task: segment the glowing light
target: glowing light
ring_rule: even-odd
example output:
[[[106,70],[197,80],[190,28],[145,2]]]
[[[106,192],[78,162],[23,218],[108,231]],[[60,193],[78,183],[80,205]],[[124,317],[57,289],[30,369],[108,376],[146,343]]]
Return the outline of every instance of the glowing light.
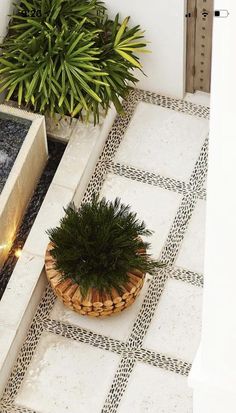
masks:
[[[22,251],[19,247],[15,252],[15,257],[19,258],[22,254]]]
[[[3,244],[1,245],[0,246],[0,250],[6,249],[5,248],[9,245],[7,244]]]

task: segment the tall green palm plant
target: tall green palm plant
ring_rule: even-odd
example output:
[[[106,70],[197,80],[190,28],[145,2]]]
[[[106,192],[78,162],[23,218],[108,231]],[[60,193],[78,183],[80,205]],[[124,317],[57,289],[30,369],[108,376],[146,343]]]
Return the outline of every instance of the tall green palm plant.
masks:
[[[133,72],[134,68],[142,69],[137,53],[146,51],[146,43],[144,39],[144,35],[139,26],[128,28],[129,17],[120,24],[118,14],[114,21],[108,18],[107,12],[103,3],[97,0],[22,0],[19,4],[15,5],[16,11],[11,20],[8,34],[2,45],[2,55],[0,59],[0,92],[7,91],[6,99],[9,100],[13,95],[18,101],[18,105],[26,104],[32,107],[35,111],[48,114],[52,116],[57,112],[62,115],[67,114],[80,117],[84,116],[89,117],[93,112],[95,123],[99,121],[99,106],[107,111],[112,101],[118,112],[122,114],[122,107],[118,98],[125,97],[131,83],[135,84],[137,80]]]

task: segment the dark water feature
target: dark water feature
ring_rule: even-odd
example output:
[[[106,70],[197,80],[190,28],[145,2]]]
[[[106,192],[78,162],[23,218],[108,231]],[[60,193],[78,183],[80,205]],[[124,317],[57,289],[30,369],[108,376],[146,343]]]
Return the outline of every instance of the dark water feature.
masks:
[[[0,193],[1,193],[11,170],[26,136],[31,125],[31,121],[28,121],[23,119],[8,115],[6,115],[0,112]]]
[[[61,159],[65,150],[66,146],[65,144],[50,140],[48,141],[49,149],[49,159],[39,182],[34,193],[26,212],[21,225],[17,234],[11,250],[9,254],[8,258],[3,267],[0,271],[0,300],[7,286],[8,282],[15,267],[17,260],[15,252],[18,248],[22,248],[25,242],[43,201],[54,176]]]

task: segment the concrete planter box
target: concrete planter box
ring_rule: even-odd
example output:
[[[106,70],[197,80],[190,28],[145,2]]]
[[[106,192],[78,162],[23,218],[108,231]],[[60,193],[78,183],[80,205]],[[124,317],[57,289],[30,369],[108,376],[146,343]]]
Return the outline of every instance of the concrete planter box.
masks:
[[[0,269],[3,264],[11,247],[13,239],[20,224],[28,203],[45,166],[48,156],[45,122],[43,116],[37,115],[4,105],[0,105],[0,113],[7,117],[17,121],[28,120],[31,124],[26,135],[16,158],[0,195]]]
[[[72,118],[69,116],[62,116],[56,113],[55,118],[51,118],[45,115],[46,129],[48,137],[65,143],[69,142],[71,136],[76,126],[80,121],[76,118]],[[18,106],[17,102],[13,100],[5,102],[6,105],[12,107],[17,108]],[[101,109],[100,116],[100,126],[102,125],[106,117],[106,113]],[[93,126],[93,118],[91,114],[88,125]],[[28,107],[22,107],[28,113],[32,113]],[[87,123],[80,122],[82,125]]]

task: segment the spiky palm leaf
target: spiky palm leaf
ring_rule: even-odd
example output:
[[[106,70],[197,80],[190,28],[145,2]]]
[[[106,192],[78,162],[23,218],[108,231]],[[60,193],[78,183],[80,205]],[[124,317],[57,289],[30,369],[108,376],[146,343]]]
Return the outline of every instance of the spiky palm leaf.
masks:
[[[0,92],[7,90],[7,101],[13,96],[17,96],[18,105],[27,104],[32,106],[37,112],[48,113],[52,116],[57,112],[63,115],[80,116],[85,113],[87,118],[93,112],[95,124],[99,119],[99,106],[107,111],[111,102],[115,104],[117,111],[122,113],[122,108],[119,99],[127,94],[131,82],[136,83],[136,79],[132,72],[134,68],[142,69],[136,53],[143,51],[146,45],[139,27],[128,29],[128,17],[120,24],[118,14],[113,22],[108,18],[104,4],[97,0],[81,0],[78,4],[78,0],[22,0],[16,7],[17,13],[13,16],[9,26],[9,33],[2,45],[2,55],[0,59]],[[40,10],[38,14],[33,17],[27,16],[35,10]]]

